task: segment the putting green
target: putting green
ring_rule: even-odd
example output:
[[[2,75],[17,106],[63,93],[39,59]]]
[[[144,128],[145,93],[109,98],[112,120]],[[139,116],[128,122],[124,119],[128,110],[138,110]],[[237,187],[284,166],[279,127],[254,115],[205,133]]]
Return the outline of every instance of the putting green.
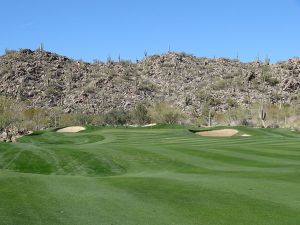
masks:
[[[22,138],[16,143],[0,143],[0,225],[99,225],[252,225],[300,225],[300,134],[283,129],[260,129],[240,127],[233,128],[250,135],[249,137],[234,136],[230,137],[202,137],[189,131],[187,127],[175,126],[157,126],[145,128],[116,128],[90,127],[78,133],[58,133],[54,131],[38,132]]]

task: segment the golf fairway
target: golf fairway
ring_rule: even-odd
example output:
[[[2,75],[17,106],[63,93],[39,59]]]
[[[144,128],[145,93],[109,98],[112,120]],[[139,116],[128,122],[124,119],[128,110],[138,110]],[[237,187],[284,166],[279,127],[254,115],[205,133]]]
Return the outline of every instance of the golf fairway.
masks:
[[[252,136],[244,137],[239,136],[225,137],[202,137],[189,131],[187,127],[175,126],[156,126],[147,128],[127,128],[89,127],[84,131],[76,133],[58,133],[54,131],[37,132],[32,135],[21,138],[17,143],[0,143],[0,225],[178,225],[300,225],[300,134],[284,129],[264,129],[237,127],[239,131]]]

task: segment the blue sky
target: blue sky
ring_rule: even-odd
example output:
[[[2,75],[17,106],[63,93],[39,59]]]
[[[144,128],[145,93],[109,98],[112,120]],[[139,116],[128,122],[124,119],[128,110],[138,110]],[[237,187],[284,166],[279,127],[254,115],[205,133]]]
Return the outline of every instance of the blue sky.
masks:
[[[300,0],[180,0],[105,0],[53,0],[49,1],[33,0],[1,0],[0,5],[1,9],[0,18],[1,31],[0,36],[0,49],[1,55],[6,48],[11,49],[27,48],[36,49],[41,41],[44,45],[46,50],[55,52],[76,59],[82,59],[86,61],[97,59],[105,61],[107,57],[129,59],[133,60],[142,58],[145,50],[150,54],[166,52],[170,46],[172,51],[182,51],[199,56],[236,58],[237,54],[242,61],[254,61],[257,57],[264,58],[268,55],[273,62],[286,59],[300,55]]]

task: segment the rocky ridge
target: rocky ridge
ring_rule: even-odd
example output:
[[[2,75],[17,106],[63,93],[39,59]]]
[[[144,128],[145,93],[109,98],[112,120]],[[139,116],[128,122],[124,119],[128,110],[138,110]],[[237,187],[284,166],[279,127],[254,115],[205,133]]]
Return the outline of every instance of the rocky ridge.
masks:
[[[140,102],[151,104],[158,102],[167,101],[178,106],[183,111],[190,115],[198,115],[204,106],[209,104],[217,110],[223,111],[239,105],[247,105],[258,100],[263,97],[267,101],[275,103],[280,101],[287,104],[298,104],[300,99],[300,58],[295,58],[273,64],[258,62],[244,63],[236,60],[221,58],[214,59],[200,58],[184,53],[169,52],[165,54],[146,57],[142,60],[135,63],[123,60],[116,62],[109,60],[105,63],[101,62],[87,63],[44,51],[33,51],[29,49],[22,49],[18,51],[12,51],[0,57],[0,95],[10,96],[27,102],[28,107],[60,107],[67,113],[75,112],[86,113],[102,113],[107,112],[114,108],[129,110]]]

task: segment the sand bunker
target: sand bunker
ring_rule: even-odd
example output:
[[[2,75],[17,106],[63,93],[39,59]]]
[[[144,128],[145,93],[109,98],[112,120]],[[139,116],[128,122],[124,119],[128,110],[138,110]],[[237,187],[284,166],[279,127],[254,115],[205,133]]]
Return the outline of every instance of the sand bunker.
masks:
[[[217,130],[205,131],[195,133],[201,136],[210,137],[229,137],[237,135],[235,136],[247,137],[251,136],[251,135],[241,132],[235,129],[222,129],[221,130]]]
[[[198,135],[208,137],[229,137],[237,134],[239,131],[235,129],[220,129],[222,130],[217,130],[207,131],[197,132]]]
[[[61,129],[57,130],[57,132],[66,133],[75,133],[80,131],[85,130],[85,128],[80,126],[70,126],[72,127],[68,127]]]
[[[136,127],[134,128],[139,127],[150,127],[158,125],[155,123],[150,123],[152,124],[138,125],[136,124],[132,125],[128,125],[128,127]]]
[[[148,124],[141,126],[144,127],[150,127],[158,125],[155,123],[150,123],[152,124]]]

